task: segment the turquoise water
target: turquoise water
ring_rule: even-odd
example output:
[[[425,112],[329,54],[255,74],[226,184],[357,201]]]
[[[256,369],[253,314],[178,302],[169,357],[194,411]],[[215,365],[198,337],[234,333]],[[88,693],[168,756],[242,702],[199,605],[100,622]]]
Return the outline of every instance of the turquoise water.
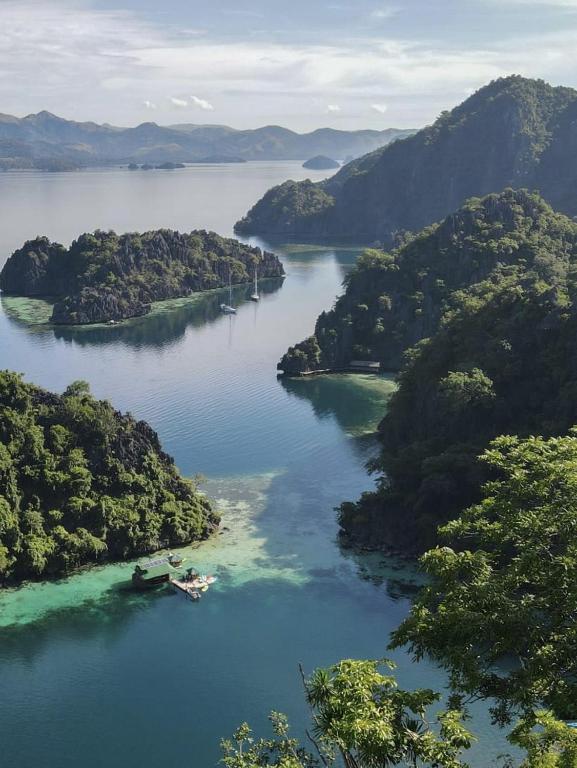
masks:
[[[297,667],[300,661],[308,671],[344,657],[381,657],[391,631],[406,614],[419,577],[407,565],[379,555],[361,556],[339,550],[334,506],[371,486],[363,465],[375,453],[374,430],[394,386],[388,378],[335,376],[295,381],[277,380],[275,366],[286,347],[310,333],[318,312],[330,306],[357,251],[296,246],[278,249],[288,275],[286,280],[263,284],[262,302],[251,304],[243,287],[237,290],[238,315],[224,317],[218,311],[219,293],[162,305],[150,316],[112,327],[52,329],[24,321],[43,317],[43,306],[3,299],[0,312],[0,366],[22,371],[28,379],[60,392],[72,379],[88,379],[95,394],[151,423],[184,474],[203,473],[203,489],[215,498],[223,516],[223,530],[211,542],[183,551],[190,562],[219,576],[216,586],[196,605],[167,590],[138,596],[124,588],[132,566],[119,563],[88,571],[57,583],[32,585],[2,593],[0,604],[0,765],[72,767],[216,765],[220,741],[243,719],[264,731],[269,709],[285,710],[300,733],[307,719]],[[120,230],[170,226],[183,230],[204,226],[228,235],[235,221],[270,184],[304,173],[295,163],[253,163],[241,166],[188,169],[180,174],[129,174],[120,170],[64,174],[0,174],[0,243],[5,254],[38,231],[66,242],[83,229],[112,226]],[[485,710],[477,708],[472,726],[481,738],[471,763],[485,766],[507,746],[490,730]],[[443,675],[429,664],[413,665],[404,653],[395,653],[401,685],[442,687]]]

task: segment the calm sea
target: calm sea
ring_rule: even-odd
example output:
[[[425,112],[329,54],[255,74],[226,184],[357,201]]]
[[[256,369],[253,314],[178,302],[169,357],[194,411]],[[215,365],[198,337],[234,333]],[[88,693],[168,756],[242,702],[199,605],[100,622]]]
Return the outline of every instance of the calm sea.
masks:
[[[0,311],[0,366],[25,373],[26,379],[60,392],[73,379],[88,379],[95,394],[151,423],[184,474],[204,474],[203,488],[216,499],[223,516],[223,532],[212,541],[185,553],[191,564],[219,576],[216,586],[196,605],[166,590],[139,596],[124,589],[132,567],[125,564],[95,569],[58,583],[37,584],[1,594],[0,605],[0,765],[10,768],[68,768],[214,766],[219,758],[219,741],[245,719],[264,734],[270,709],[286,711],[299,735],[307,722],[297,663],[309,671],[344,657],[383,657],[390,632],[408,611],[418,577],[409,566],[379,555],[359,557],[338,548],[334,506],[372,486],[363,466],[375,451],[374,432],[394,385],[387,378],[334,376],[304,381],[277,380],[275,365],[288,346],[311,333],[318,312],[330,307],[359,251],[296,245],[276,248],[285,265],[287,280],[263,284],[260,304],[249,303],[250,287],[236,289],[237,316],[220,316],[218,293],[160,305],[151,316],[116,326],[56,330],[29,323],[39,313],[37,304],[3,299]],[[249,163],[245,165],[199,166],[177,171],[132,172],[110,169],[63,174],[0,173],[0,263],[26,239],[42,233],[66,243],[85,230],[210,229],[229,236],[234,223],[272,184],[306,175],[296,163]],[[490,728],[484,708],[477,708],[471,725],[481,739],[470,762],[485,767],[507,746]],[[429,664],[413,665],[403,653],[394,653],[402,686],[443,687],[444,676]]]

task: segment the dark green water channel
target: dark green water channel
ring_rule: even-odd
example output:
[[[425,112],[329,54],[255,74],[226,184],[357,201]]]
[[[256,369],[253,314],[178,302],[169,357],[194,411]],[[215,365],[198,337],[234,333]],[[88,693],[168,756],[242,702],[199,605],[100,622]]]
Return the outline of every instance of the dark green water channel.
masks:
[[[95,569],[58,583],[32,585],[0,595],[0,766],[64,768],[214,766],[219,758],[219,740],[244,719],[263,731],[271,708],[287,712],[299,733],[307,720],[297,668],[299,661],[309,670],[345,657],[382,657],[390,632],[407,612],[416,577],[410,568],[381,556],[357,557],[338,549],[333,506],[371,486],[363,467],[376,448],[371,434],[384,411],[393,384],[385,378],[337,376],[285,383],[276,379],[275,364],[286,347],[310,332],[319,311],[330,306],[357,252],[301,246],[279,249],[289,276],[283,283],[267,283],[258,306],[247,301],[251,288],[237,290],[238,315],[231,318],[218,314],[219,294],[158,306],[152,316],[119,326],[53,330],[24,322],[44,315],[41,304],[3,299],[0,315],[0,366],[24,372],[27,379],[60,392],[73,379],[88,379],[94,393],[150,422],[185,474],[204,473],[206,491],[217,499],[225,528],[219,537],[186,555],[203,570],[219,574],[217,585],[196,605],[167,590],[140,596],[121,589],[132,568],[127,564]],[[256,164],[204,167],[174,173],[132,174],[119,170],[50,175],[5,173],[0,176],[0,262],[25,239],[42,232],[66,242],[84,229],[211,228],[228,235],[234,222],[270,184],[304,174],[297,164]],[[488,765],[506,746],[491,730],[484,709],[475,710],[472,726],[481,740],[473,755],[473,765]],[[443,686],[444,676],[430,664],[413,665],[403,653],[394,654],[403,686]]]

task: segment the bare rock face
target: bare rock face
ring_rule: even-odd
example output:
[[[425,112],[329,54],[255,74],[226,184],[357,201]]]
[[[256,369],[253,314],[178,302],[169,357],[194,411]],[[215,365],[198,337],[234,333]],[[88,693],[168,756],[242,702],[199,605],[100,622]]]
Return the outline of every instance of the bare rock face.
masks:
[[[51,321],[57,324],[89,324],[145,315],[154,301],[187,296],[195,292],[224,287],[230,280],[232,284],[251,283],[256,272],[260,279],[284,276],[283,266],[275,255],[205,231],[195,231],[185,234],[169,230],[158,230],[141,234],[131,233],[119,236],[112,232],[83,233],[68,249],[43,237],[27,242],[9,258],[0,275],[0,288],[7,293],[26,296],[48,296],[56,298]]]

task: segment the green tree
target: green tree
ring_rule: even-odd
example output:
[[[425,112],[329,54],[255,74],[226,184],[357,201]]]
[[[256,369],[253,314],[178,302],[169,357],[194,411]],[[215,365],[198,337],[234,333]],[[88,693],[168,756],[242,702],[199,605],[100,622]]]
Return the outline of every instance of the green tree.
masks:
[[[90,387],[89,383],[84,380],[76,380],[69,385],[63,393],[63,397],[82,397],[90,395]]]
[[[481,458],[497,478],[484,486],[484,499],[441,529],[441,535],[451,546],[433,548],[422,557],[423,566],[431,581],[414,604],[410,615],[393,635],[393,646],[408,645],[417,659],[427,654],[449,670],[451,686],[458,695],[495,699],[493,713],[498,723],[508,722],[516,710],[528,715],[544,703],[560,717],[575,717],[577,710],[577,433],[575,429],[566,437],[545,439],[537,436],[526,439],[508,436],[495,439]]]
[[[280,768],[307,768],[317,762],[327,766],[339,758],[347,768],[380,768],[397,765],[428,766],[455,768],[462,766],[459,756],[462,750],[469,748],[472,738],[462,723],[460,713],[454,710],[439,713],[433,726],[428,723],[425,712],[440,698],[434,691],[423,689],[409,692],[398,688],[394,676],[378,671],[381,666],[393,667],[392,663],[367,660],[344,660],[327,669],[319,669],[304,683],[306,697],[313,714],[313,732],[310,736],[312,752],[303,750],[288,734],[286,719],[276,714],[271,715],[275,734],[275,739],[250,742],[251,733],[246,723],[237,731],[233,741],[223,741],[224,761],[228,768],[252,768],[271,765]]]
[[[551,712],[540,711],[532,718],[522,720],[513,730],[509,738],[511,742],[525,751],[526,756],[519,768],[575,768],[577,764],[577,731],[556,719]]]
[[[258,768],[262,766],[276,766],[276,768],[312,768],[319,763],[297,740],[289,736],[289,727],[287,717],[281,713],[273,712],[268,716],[272,724],[273,738],[262,738],[255,740],[251,729],[247,723],[243,723],[234,733],[232,739],[222,740],[221,747],[223,754],[222,762],[228,768]]]

